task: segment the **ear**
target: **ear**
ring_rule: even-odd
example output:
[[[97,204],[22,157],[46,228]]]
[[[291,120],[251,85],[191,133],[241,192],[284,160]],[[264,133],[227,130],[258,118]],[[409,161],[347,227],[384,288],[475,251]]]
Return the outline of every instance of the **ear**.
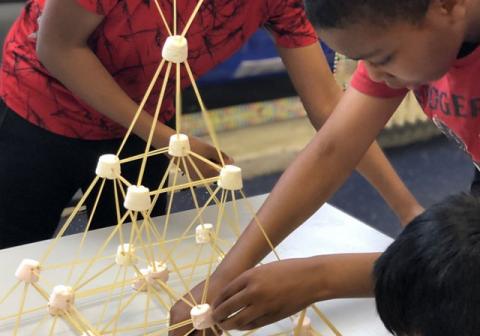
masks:
[[[432,6],[438,10],[442,12],[442,14],[449,16],[451,16],[454,18],[462,18],[465,16],[466,12],[466,4],[467,0],[433,0]]]

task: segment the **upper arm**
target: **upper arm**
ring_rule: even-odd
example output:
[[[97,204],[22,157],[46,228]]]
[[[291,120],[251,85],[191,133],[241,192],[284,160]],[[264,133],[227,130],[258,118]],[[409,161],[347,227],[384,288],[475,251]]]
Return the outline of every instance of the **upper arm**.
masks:
[[[342,93],[334,78],[319,42],[306,47],[294,48],[278,48],[279,53],[286,67],[292,81],[314,125],[318,129],[331,112],[335,106]]]
[[[89,37],[102,21],[104,17],[96,13],[90,12],[78,4],[76,0],[47,0],[44,11],[41,17],[38,34],[37,51],[40,57],[46,52],[56,52],[65,48],[85,47]]]

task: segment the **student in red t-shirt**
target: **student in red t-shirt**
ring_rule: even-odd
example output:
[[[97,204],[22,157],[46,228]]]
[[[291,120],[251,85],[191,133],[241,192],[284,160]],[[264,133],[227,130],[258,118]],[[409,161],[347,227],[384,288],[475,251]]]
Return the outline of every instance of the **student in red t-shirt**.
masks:
[[[0,75],[0,211],[0,248],[51,237],[64,207],[78,188],[84,188],[91,182],[96,163],[101,154],[115,152],[161,59],[161,50],[168,34],[153,0],[30,0],[6,38]],[[199,77],[234,53],[262,25],[272,33],[281,56],[315,127],[319,128],[339,98],[340,92],[330,72],[313,28],[305,16],[302,0],[207,0],[201,7],[186,36],[189,42],[189,62],[195,76]],[[421,209],[385,159],[378,146],[373,145],[359,169],[379,191],[404,224]],[[146,104],[134,131],[137,136],[130,140],[122,154],[126,156],[143,151],[159,89]],[[164,147],[174,130],[170,126],[174,112],[172,81],[168,86],[159,122],[156,126],[153,147]],[[156,187],[169,159],[158,157],[150,161],[144,185]],[[177,0],[178,32],[182,30],[196,5],[196,1]],[[116,213],[112,196],[108,207],[106,198],[102,198],[102,207],[97,209],[95,222],[104,225],[112,225],[111,215]],[[193,150],[213,160],[218,160],[213,147],[193,138]],[[172,27],[172,1],[158,0],[168,23]],[[136,166],[121,171],[125,176],[135,176]],[[189,83],[187,76],[182,74],[183,88]],[[216,173],[203,166],[205,176]],[[86,205],[90,209],[94,200]],[[107,190],[103,195],[113,195]]]
[[[459,142],[471,157],[477,168],[480,161],[480,47],[480,1],[448,0],[366,0],[362,1],[340,0],[307,0],[307,7],[321,37],[330,47],[351,58],[362,60],[349,88],[325,124],[306,148],[289,167],[260,211],[258,216],[274,245],[281,241],[324,203],[349,175],[396,109],[409,89],[413,89],[426,113],[442,130]],[[325,256],[277,262],[253,268],[270,250],[256,226],[252,222],[213,275],[210,282],[210,295],[214,308],[214,318],[224,329],[250,329],[273,322],[296,312],[315,301],[334,298],[372,295],[372,267],[379,253]],[[471,192],[479,194],[474,185]]]

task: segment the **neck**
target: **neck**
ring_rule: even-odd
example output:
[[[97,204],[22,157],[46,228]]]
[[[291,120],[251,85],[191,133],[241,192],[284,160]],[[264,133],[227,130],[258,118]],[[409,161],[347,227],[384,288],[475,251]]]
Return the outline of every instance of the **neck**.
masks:
[[[467,14],[466,23],[466,27],[465,42],[480,43],[480,0],[468,0]]]

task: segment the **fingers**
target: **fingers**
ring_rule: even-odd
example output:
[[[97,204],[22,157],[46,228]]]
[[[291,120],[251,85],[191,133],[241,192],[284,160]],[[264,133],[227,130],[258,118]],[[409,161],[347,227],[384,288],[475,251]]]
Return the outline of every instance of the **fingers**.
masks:
[[[259,313],[254,306],[248,306],[243,309],[225,320],[219,323],[220,327],[225,330],[233,330],[231,329],[242,330],[243,326],[247,325],[253,321],[257,318]]]
[[[269,315],[264,315],[253,319],[248,323],[241,326],[238,326],[237,330],[250,330],[260,328],[267,325],[271,324],[279,320],[276,314],[267,314]]]
[[[227,323],[225,326],[225,321],[237,321],[233,318],[238,315],[240,311],[246,308],[249,304],[249,298],[245,290],[243,290],[229,298],[225,301],[221,303],[215,308],[214,308],[212,316],[215,321],[220,324],[223,329],[230,324]],[[231,329],[230,327],[226,329]]]
[[[247,277],[243,275],[241,275],[226,286],[213,302],[212,306],[215,311],[219,305],[220,305],[247,287]]]

